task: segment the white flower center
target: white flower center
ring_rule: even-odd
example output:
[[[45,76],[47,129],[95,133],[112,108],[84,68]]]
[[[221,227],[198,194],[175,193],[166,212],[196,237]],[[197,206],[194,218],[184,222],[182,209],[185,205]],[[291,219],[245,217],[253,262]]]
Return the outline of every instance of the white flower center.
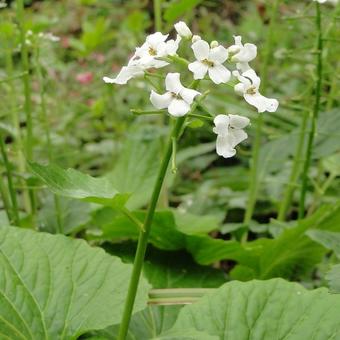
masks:
[[[180,95],[173,92],[171,92],[172,97],[175,99],[179,100],[183,100],[183,99]]]
[[[246,93],[251,95],[255,95],[257,91],[255,86],[253,86],[249,87],[246,91]]]
[[[153,56],[157,55],[157,51],[152,47],[149,47],[148,51],[151,56]]]
[[[214,67],[214,62],[211,61],[207,59],[203,59],[205,60],[202,60],[202,63],[207,65],[209,67]]]

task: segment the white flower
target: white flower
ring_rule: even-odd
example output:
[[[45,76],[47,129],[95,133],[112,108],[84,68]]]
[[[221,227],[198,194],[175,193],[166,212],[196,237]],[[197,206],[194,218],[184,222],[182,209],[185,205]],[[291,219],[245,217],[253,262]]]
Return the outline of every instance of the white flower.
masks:
[[[190,106],[196,96],[200,94],[200,92],[190,89],[186,88],[181,84],[180,79],[180,73],[168,73],[165,80],[166,88],[167,92],[161,95],[151,90],[150,100],[153,105],[158,109],[163,109],[168,108],[168,111],[172,116],[179,117],[183,116],[190,111]]]
[[[50,32],[46,33],[40,32],[38,35],[39,38],[41,38],[52,41],[52,42],[56,42],[60,41],[60,38],[59,37],[54,35],[54,34]]]
[[[233,114],[226,115],[220,114],[215,117],[214,122],[215,126],[212,131],[217,134],[216,149],[217,154],[226,158],[233,157],[236,153],[235,146],[244,140],[248,137],[247,133],[242,130],[249,124],[249,119],[238,115],[231,115]]]
[[[323,3],[329,2],[335,5],[338,3],[338,0],[313,0],[316,1],[322,4]]]
[[[207,72],[212,81],[217,84],[224,83],[228,82],[232,73],[226,68],[222,64],[228,59],[228,51],[223,46],[219,46],[211,48],[207,42],[203,40],[198,40],[192,44],[192,48],[197,61],[190,63],[188,67],[190,71],[194,73],[194,79],[203,79]]]
[[[192,39],[192,43],[194,43],[202,39],[201,38],[199,35],[193,35]]]
[[[182,20],[174,25],[175,29],[179,36],[183,37],[181,38],[191,39],[192,35],[193,36],[191,31],[187,25]]]
[[[146,68],[154,67],[155,68],[159,68],[168,65],[168,62],[163,61],[157,59],[159,58],[168,56],[176,54],[181,38],[179,35],[176,40],[172,40],[166,41],[169,35],[163,35],[160,31],[152,34],[147,37],[145,42],[142,46],[137,48],[135,54],[132,59],[136,63]]]
[[[137,47],[135,53],[129,61],[127,66],[124,66],[115,78],[103,77],[104,82],[108,83],[125,84],[132,78],[143,75],[145,70],[152,68],[160,68],[169,64],[168,62],[157,59],[176,54],[181,38],[179,35],[176,40],[170,40],[166,41],[168,35],[164,35],[158,31],[156,33],[152,34],[147,37],[145,43],[141,47]]]
[[[249,62],[256,58],[257,54],[257,49],[256,45],[248,43],[247,43],[243,45],[241,41],[243,37],[239,36],[234,36],[234,38],[235,44],[230,46],[228,49],[229,55],[229,57],[231,61],[236,63],[236,68],[242,72],[244,72],[250,69]]]
[[[271,112],[275,112],[277,109],[279,104],[277,100],[265,97],[259,93],[260,79],[256,74],[254,70],[250,69],[241,74],[237,71],[233,71],[233,75],[237,77],[240,83],[236,84],[234,88],[236,93],[243,96],[246,101],[251,105],[255,106],[257,108],[258,112],[262,112],[266,111]]]

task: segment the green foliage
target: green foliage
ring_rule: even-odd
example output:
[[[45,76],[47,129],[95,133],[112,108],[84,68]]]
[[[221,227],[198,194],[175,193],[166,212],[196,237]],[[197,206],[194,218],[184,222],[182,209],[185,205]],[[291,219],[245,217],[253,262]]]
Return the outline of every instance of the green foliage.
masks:
[[[292,340],[311,339],[324,340],[337,337],[340,331],[340,325],[336,311],[340,305],[340,296],[330,295],[325,288],[309,291],[298,284],[287,282],[281,279],[273,279],[268,281],[255,281],[243,283],[237,281],[225,284],[220,288],[204,297],[196,304],[186,306],[182,309],[172,331],[177,331],[177,337],[166,334],[158,339],[183,339],[181,334],[191,334],[192,330],[205,333],[218,339],[241,339],[264,340],[276,338],[283,338]]]
[[[173,0],[169,5],[166,10],[164,14],[164,19],[168,22],[172,23],[176,21],[179,17],[186,13],[188,13],[192,10],[204,0]]]
[[[104,177],[100,178],[95,178],[80,172],[74,169],[69,169],[65,170],[55,165],[41,165],[37,163],[31,163],[30,165],[34,174],[44,181],[51,191],[56,194],[59,195],[77,199],[82,199],[86,201],[110,206],[121,205],[125,203],[128,197],[128,194],[121,194],[116,190],[108,179]]]
[[[130,276],[131,266],[122,263],[120,259],[106,254],[102,249],[89,247],[84,241],[67,238],[63,236],[54,236],[12,227],[0,229],[0,258],[2,277],[1,282],[0,331],[4,338],[19,339],[42,339],[51,338],[74,339],[89,330],[100,329],[119,322],[121,317],[122,307],[122,300],[127,292],[126,282]],[[148,284],[142,279],[135,309],[135,312],[145,308],[148,289]]]
[[[328,282],[330,289],[332,293],[340,293],[340,264],[336,264],[338,265],[334,265],[327,274],[326,278]]]

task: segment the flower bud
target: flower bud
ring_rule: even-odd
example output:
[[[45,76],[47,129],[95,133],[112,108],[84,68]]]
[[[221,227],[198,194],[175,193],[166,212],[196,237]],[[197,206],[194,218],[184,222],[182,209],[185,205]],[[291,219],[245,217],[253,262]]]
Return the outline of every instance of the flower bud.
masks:
[[[178,35],[184,38],[190,39],[192,37],[192,33],[188,26],[182,20],[174,25],[176,32],[177,30]]]
[[[219,46],[219,43],[215,40],[211,42],[210,45],[211,48],[215,48]]]
[[[230,46],[228,49],[229,55],[232,55],[230,56],[237,54],[241,50],[240,46],[234,45]]]
[[[194,43],[202,39],[201,38],[201,37],[197,35],[193,35],[192,39],[192,43]]]

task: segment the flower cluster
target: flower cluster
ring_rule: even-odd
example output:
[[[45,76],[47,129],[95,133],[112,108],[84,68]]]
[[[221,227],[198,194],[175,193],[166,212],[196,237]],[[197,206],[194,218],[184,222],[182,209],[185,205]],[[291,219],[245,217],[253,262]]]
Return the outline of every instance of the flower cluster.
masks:
[[[312,1],[316,1],[322,4],[322,3],[326,3],[327,2],[331,3],[335,5],[338,3],[338,0],[314,0]]]
[[[254,44],[248,43],[243,44],[241,36],[234,36],[234,44],[226,48],[215,41],[209,43],[197,35],[193,35],[188,26],[183,22],[179,22],[174,25],[177,34],[176,39],[169,39],[169,35],[165,35],[159,32],[149,35],[141,46],[136,48],[135,52],[128,62],[114,78],[104,77],[103,79],[106,83],[125,84],[131,79],[145,74],[150,69],[158,69],[166,66],[173,62],[184,62],[194,79],[193,84],[197,84],[200,80],[209,78],[214,84],[225,84],[232,79],[236,80],[234,87],[235,92],[244,97],[245,101],[256,108],[258,112],[275,112],[278,107],[278,101],[264,96],[259,92],[260,84],[260,79],[249,63],[257,57],[257,48]],[[166,92],[162,94],[152,90],[149,98],[155,108],[161,110],[166,109],[171,116],[181,117],[191,113],[193,101],[200,97],[201,93],[193,88],[188,88],[182,85],[179,73],[168,73],[165,78],[165,86]],[[219,114],[213,119],[215,126],[212,131],[217,134],[216,150],[218,155],[228,158],[236,154],[235,146],[247,138],[247,134],[243,130],[249,123],[249,119],[241,116],[229,114]],[[191,62],[177,56],[177,54],[181,41],[191,42],[191,47],[195,59]],[[234,70],[230,70],[224,63],[234,64]]]

